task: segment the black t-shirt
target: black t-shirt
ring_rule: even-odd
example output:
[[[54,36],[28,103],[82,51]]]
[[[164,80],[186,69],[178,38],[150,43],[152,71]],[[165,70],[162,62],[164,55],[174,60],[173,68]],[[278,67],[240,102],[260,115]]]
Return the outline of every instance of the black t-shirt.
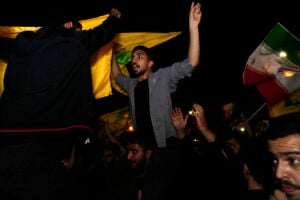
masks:
[[[145,134],[146,137],[150,137],[148,138],[153,141],[154,146],[156,146],[156,142],[154,133],[153,129],[150,115],[149,98],[149,94],[148,79],[141,81],[137,84],[137,85],[135,89],[135,108],[136,120],[137,128],[139,132]]]

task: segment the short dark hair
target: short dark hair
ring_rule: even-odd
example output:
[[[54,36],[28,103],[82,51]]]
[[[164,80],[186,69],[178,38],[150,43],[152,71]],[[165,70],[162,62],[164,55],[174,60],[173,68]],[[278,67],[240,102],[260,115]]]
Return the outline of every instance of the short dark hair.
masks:
[[[269,187],[272,187],[273,182],[271,166],[270,165],[271,161],[268,152],[267,145],[265,145],[265,141],[258,137],[250,136],[246,138],[245,138],[244,142],[241,146],[241,148],[240,155],[242,160],[247,166],[251,174],[257,182],[261,183],[266,189],[269,189]]]
[[[126,139],[127,144],[137,144],[139,145],[145,150],[153,149],[154,148],[153,144],[152,144],[150,139],[144,134],[136,130],[135,131],[128,133],[127,132]]]
[[[267,139],[274,139],[282,137],[285,137],[289,135],[296,134],[296,133],[300,135],[300,112],[294,112],[296,113],[291,113],[283,115],[270,119],[269,128],[266,134]]]
[[[74,29],[78,28],[82,29],[82,24],[78,21],[72,21],[73,27]]]
[[[132,51],[132,53],[136,51],[136,50],[140,50],[144,51],[146,55],[147,55],[150,60],[153,60],[153,58],[152,54],[151,49],[147,47],[142,45],[137,45],[139,46],[135,46]]]

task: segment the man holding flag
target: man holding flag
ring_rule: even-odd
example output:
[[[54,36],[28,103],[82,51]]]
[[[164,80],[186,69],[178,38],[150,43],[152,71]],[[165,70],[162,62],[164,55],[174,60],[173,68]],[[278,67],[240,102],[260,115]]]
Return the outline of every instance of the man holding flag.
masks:
[[[95,111],[95,98],[93,92],[90,59],[98,49],[111,42],[117,33],[121,13],[118,9],[112,8],[108,18],[100,25],[92,29],[81,31],[81,26],[77,27],[71,22],[49,27],[43,27],[35,31],[25,31],[18,34],[16,38],[1,38],[0,53],[1,58],[8,60],[4,81],[4,89],[0,101],[0,140],[1,144],[0,159],[0,196],[12,199],[44,200],[49,199],[81,199],[80,191],[70,176],[62,161],[70,157],[74,146],[82,136],[94,132],[97,127],[97,117]]]

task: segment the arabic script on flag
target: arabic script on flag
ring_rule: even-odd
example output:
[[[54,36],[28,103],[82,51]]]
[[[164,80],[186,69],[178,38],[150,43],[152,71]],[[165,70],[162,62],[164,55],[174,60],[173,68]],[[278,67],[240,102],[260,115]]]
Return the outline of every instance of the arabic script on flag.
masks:
[[[248,86],[256,86],[257,88],[264,97],[269,105],[273,105],[282,100],[288,95],[300,88],[300,41],[280,23],[277,23],[265,38],[258,46],[250,56],[247,61],[243,74],[243,83]]]

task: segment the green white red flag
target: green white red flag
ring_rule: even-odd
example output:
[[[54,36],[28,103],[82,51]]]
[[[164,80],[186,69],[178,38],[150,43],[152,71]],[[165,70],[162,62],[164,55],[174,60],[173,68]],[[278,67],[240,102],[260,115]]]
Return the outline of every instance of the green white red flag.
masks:
[[[277,22],[262,42],[258,46],[250,56],[247,61],[243,74],[243,83],[248,86],[256,86],[257,88],[264,97],[269,105],[273,105],[282,100],[288,95],[300,88],[300,40],[290,32],[281,24]]]

